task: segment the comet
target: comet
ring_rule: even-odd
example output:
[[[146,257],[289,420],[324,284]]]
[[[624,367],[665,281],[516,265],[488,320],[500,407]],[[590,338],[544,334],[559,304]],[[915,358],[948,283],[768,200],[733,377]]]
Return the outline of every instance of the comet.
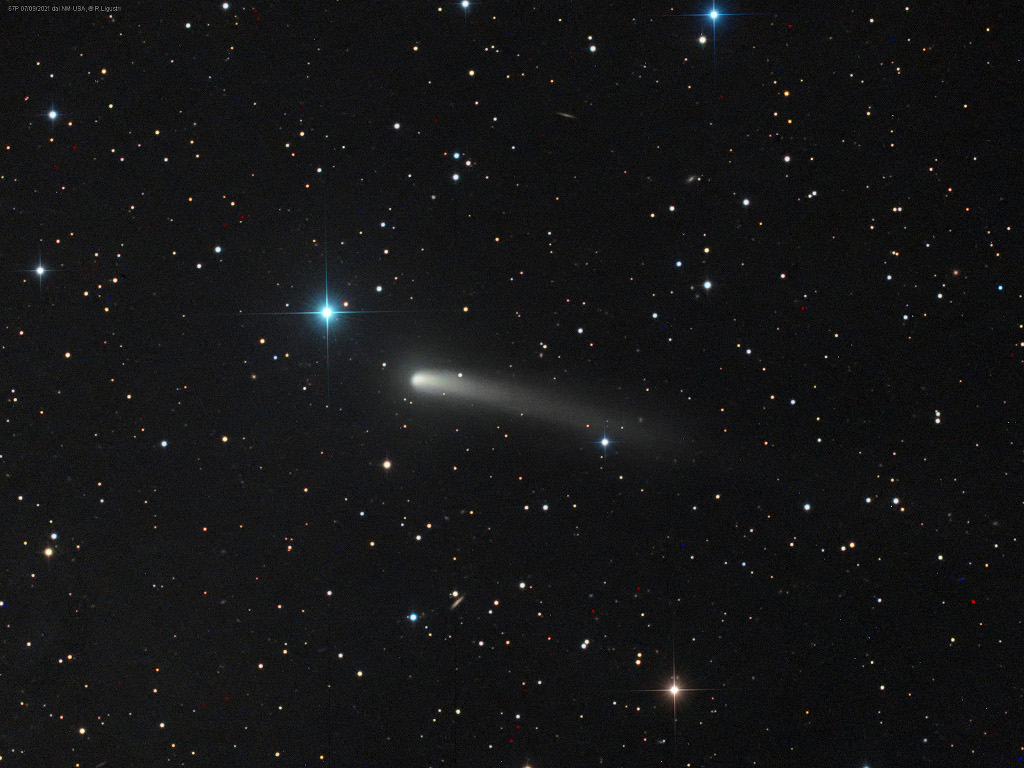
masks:
[[[643,417],[615,411],[597,402],[589,402],[537,387],[526,386],[517,382],[505,382],[457,372],[441,370],[420,370],[412,375],[410,382],[414,390],[437,401],[444,401],[451,407],[474,407],[518,417],[531,418],[550,425],[585,430],[600,425],[604,429],[613,428],[615,442],[629,441],[640,442],[662,442],[667,438],[671,439],[670,430],[652,428],[643,423]]]

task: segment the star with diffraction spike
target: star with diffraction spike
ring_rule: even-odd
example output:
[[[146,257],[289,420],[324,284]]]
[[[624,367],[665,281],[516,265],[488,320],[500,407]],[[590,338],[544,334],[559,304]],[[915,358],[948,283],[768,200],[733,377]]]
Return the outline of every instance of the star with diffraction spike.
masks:
[[[692,688],[682,685],[676,669],[675,656],[675,631],[673,626],[672,651],[672,672],[670,684],[666,687],[650,689],[636,689],[641,692],[647,692],[666,693],[672,696],[673,710],[673,751],[675,748],[675,742],[677,735],[677,705],[680,697],[686,693],[702,691],[719,690],[711,688]]]
[[[712,24],[713,54],[713,82],[717,84],[717,22],[720,18],[738,16],[771,15],[778,15],[773,13],[727,13],[719,11],[713,4],[711,9],[703,13],[691,14],[662,14],[666,16],[705,17],[710,19]],[[699,42],[703,45],[706,40],[703,34],[699,37]]]
[[[247,312],[239,311],[239,315],[319,315],[324,323],[326,348],[325,355],[326,381],[326,407],[330,407],[330,327],[337,317],[344,315],[365,314],[384,314],[426,312],[432,310],[354,310],[346,309],[349,305],[347,301],[342,302],[340,310],[331,305],[328,275],[327,235],[326,205],[325,207],[324,230],[324,295],[323,302],[317,309],[301,310],[287,310],[275,312]]]

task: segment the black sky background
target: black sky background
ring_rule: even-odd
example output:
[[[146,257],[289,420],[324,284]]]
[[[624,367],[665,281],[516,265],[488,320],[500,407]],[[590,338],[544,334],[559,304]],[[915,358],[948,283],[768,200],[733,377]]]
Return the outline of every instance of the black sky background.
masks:
[[[486,2],[469,5],[374,3],[48,11],[6,10],[0,90],[0,212],[3,525],[0,592],[0,756],[14,765],[632,765],[1007,765],[1022,756],[1019,384],[1021,357],[1019,24],[1010,3],[725,4],[713,30],[699,5]],[[573,429],[422,395],[408,384],[413,371],[434,368],[540,388],[595,406],[592,424]],[[605,419],[626,412],[668,437],[653,443],[617,439]]]

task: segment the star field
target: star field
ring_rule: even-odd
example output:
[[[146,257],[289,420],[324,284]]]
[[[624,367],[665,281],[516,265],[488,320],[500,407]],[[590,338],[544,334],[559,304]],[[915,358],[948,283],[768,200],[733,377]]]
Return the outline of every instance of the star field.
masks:
[[[0,595],[1,766],[498,766],[1007,765],[1024,759],[1020,652],[1022,464],[1019,407],[1024,328],[1019,248],[1017,57],[1009,7],[723,3],[621,6],[450,1],[426,5],[193,5],[170,12],[121,6],[9,6],[0,152],[0,239],[3,520]]]

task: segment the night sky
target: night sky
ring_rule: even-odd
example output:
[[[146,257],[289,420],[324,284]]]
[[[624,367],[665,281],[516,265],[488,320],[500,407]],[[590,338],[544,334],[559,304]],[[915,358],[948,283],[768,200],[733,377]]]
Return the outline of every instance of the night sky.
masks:
[[[0,764],[20,766],[755,766],[1013,765],[1024,757],[1021,393],[1024,293],[1020,264],[1021,66],[1015,4],[743,2],[680,4],[470,1],[186,5],[170,13],[141,6],[9,6],[4,19],[0,130],[0,345],[2,512],[0,603]]]

